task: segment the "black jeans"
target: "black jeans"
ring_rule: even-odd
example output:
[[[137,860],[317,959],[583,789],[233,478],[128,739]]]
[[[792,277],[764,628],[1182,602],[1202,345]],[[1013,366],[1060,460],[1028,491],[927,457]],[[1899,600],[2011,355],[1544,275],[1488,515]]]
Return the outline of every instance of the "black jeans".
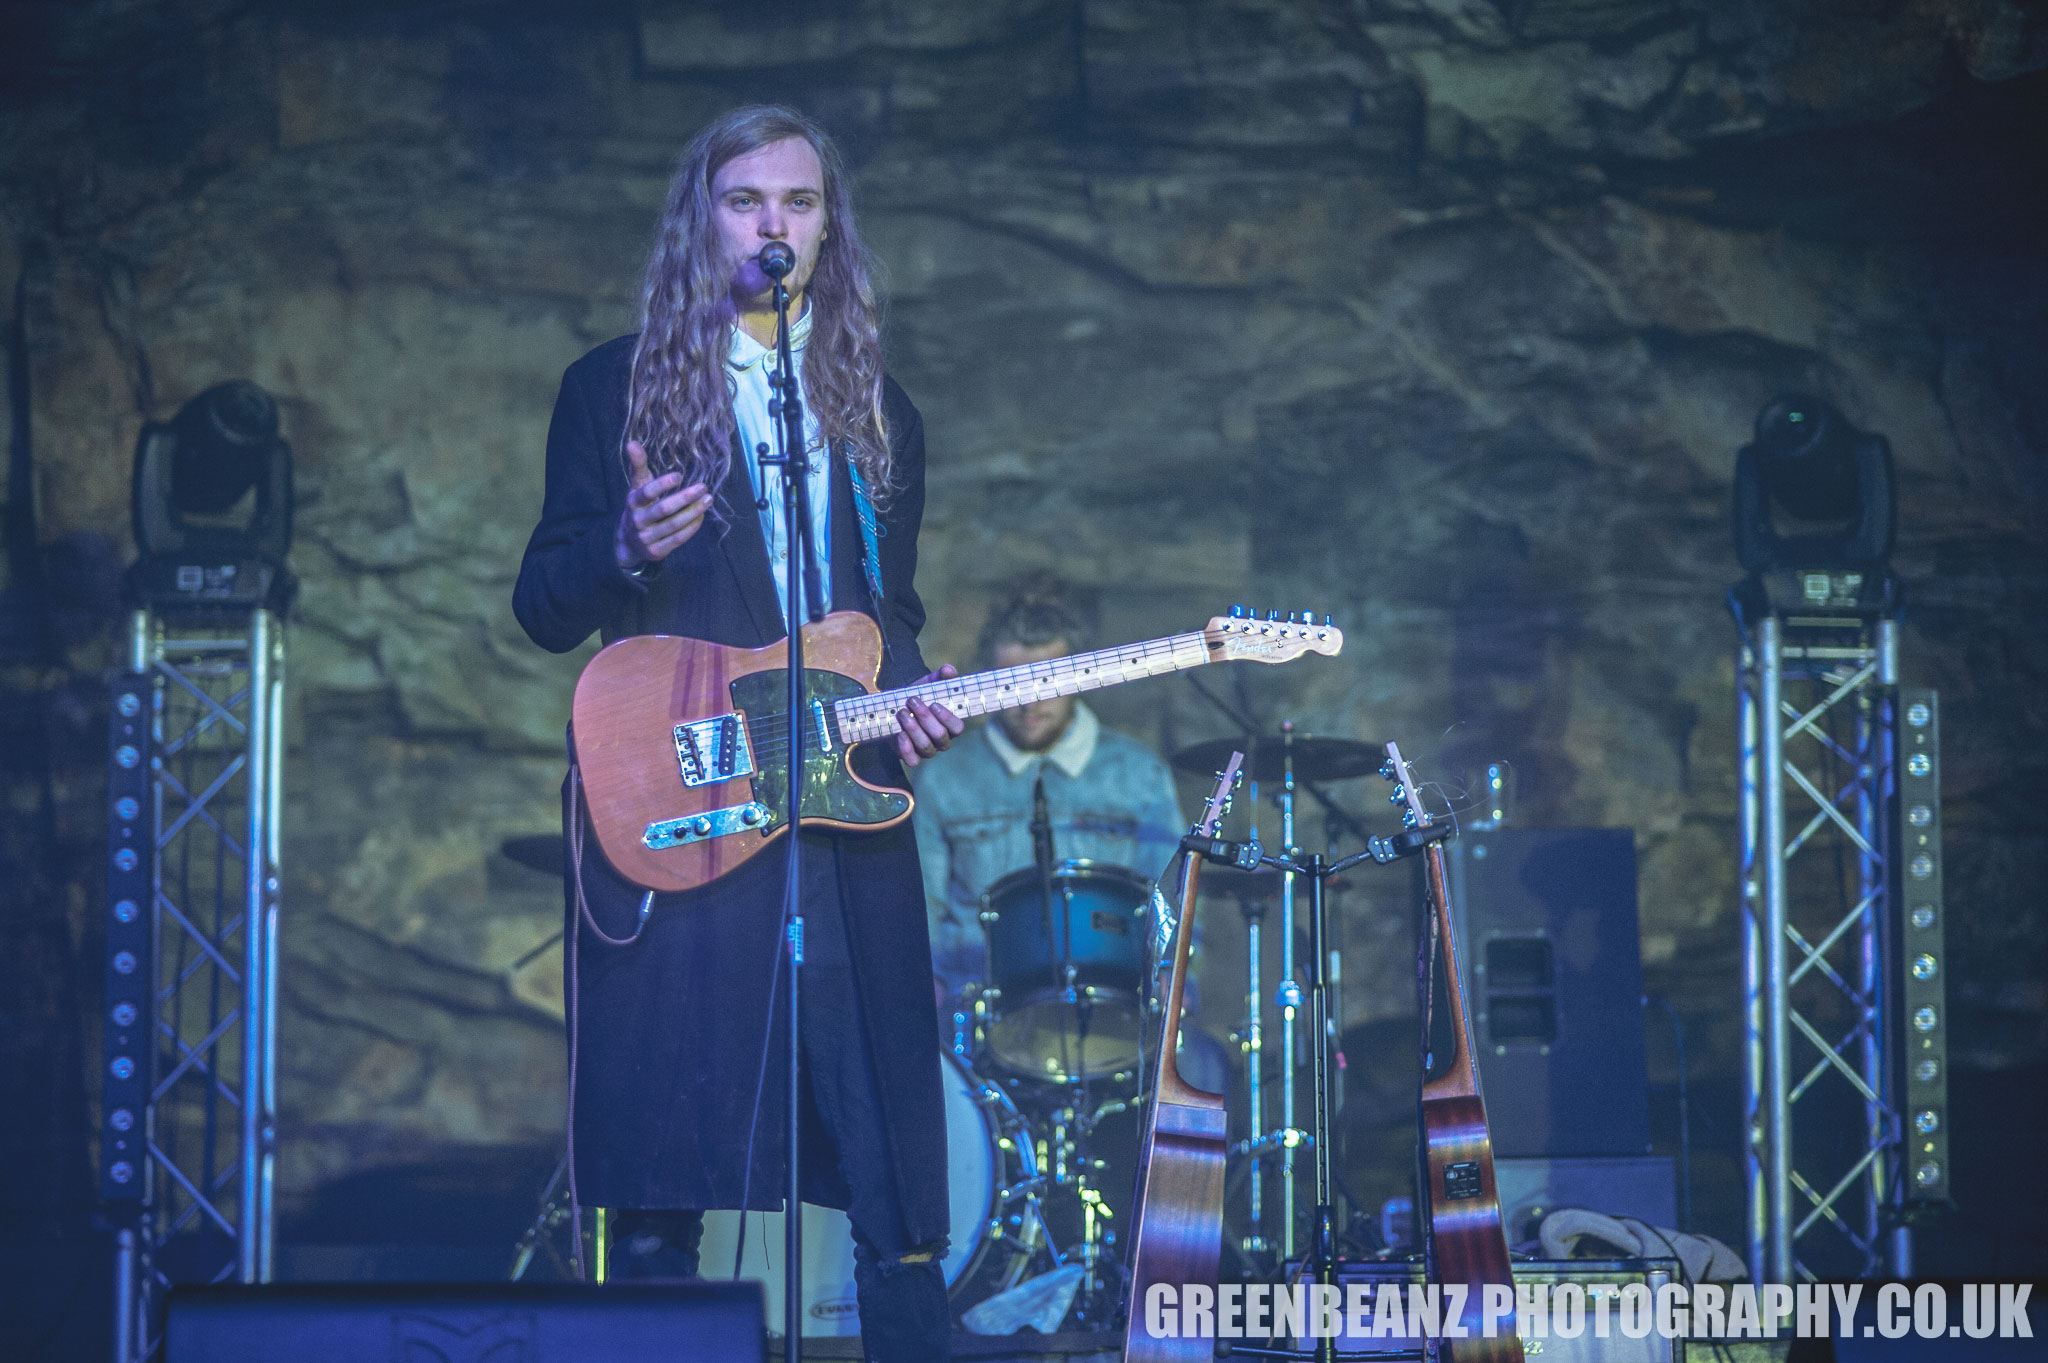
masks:
[[[855,1285],[865,1358],[871,1363],[930,1363],[947,1358],[951,1316],[941,1263],[946,1244],[910,1244],[900,1207],[864,1022],[846,959],[840,915],[807,903],[807,925],[819,925],[803,974],[802,1079],[806,1139],[815,1142],[805,1165],[837,1167],[855,1243]],[[702,1211],[618,1209],[609,1217],[610,1278],[696,1277],[702,1229]],[[782,1082],[772,1056],[768,1083]],[[762,1132],[762,1139],[782,1140],[781,1132]]]

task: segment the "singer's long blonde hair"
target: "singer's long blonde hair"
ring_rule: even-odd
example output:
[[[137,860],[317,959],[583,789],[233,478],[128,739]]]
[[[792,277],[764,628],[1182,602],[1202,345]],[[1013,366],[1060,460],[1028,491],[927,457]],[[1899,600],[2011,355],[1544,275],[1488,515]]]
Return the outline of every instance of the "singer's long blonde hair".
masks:
[[[670,189],[644,281],[642,323],[633,358],[626,438],[642,442],[654,473],[681,470],[685,482],[719,487],[728,472],[734,429],[726,358],[736,314],[714,215],[711,182],[726,163],[781,140],[801,137],[816,151],[822,169],[827,231],[806,291],[811,321],[802,367],[804,397],[825,441],[844,449],[879,502],[891,489],[891,453],[882,403],[883,367],[875,277],[879,269],[855,226],[844,163],[830,137],[814,122],[784,107],[755,105],[732,110],[701,130],[686,149]]]

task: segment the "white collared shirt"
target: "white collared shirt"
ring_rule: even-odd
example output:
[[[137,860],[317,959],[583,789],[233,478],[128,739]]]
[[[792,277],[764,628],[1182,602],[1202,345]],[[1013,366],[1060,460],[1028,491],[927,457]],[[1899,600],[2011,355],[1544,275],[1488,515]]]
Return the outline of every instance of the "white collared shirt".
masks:
[[[1079,780],[1095,751],[1101,730],[1100,721],[1085,703],[1076,702],[1073,715],[1065,731],[1053,745],[1042,753],[1022,751],[1010,740],[998,721],[993,718],[983,725],[984,734],[1011,777],[1017,777],[1035,762],[1044,761],[1056,766],[1071,780]]]
[[[786,616],[789,540],[784,518],[782,467],[761,464],[757,449],[764,444],[771,456],[777,451],[776,419],[770,416],[769,403],[775,396],[768,383],[778,361],[773,347],[764,347],[735,323],[728,351],[728,377],[733,396],[733,412],[753,487],[767,503],[759,512],[779,604]],[[807,480],[821,600],[829,611],[832,602],[830,461],[819,436],[816,415],[806,401],[804,409],[804,431],[810,462]],[[811,319],[808,303],[802,316],[790,323],[791,352],[799,383]]]

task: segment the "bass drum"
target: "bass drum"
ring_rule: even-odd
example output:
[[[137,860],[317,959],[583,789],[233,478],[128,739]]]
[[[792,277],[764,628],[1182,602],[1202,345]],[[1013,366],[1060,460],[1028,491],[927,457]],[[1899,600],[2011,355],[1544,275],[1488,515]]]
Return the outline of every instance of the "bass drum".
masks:
[[[1040,1239],[1035,1219],[1015,1215],[1016,1191],[1007,1178],[1023,1160],[1028,1181],[1032,1142],[1021,1118],[1002,1089],[982,1081],[955,1056],[942,1053],[940,1063],[947,1129],[950,1249],[942,1264],[946,1282],[957,1308],[1012,1284],[1021,1274]],[[851,1223],[844,1211],[804,1204],[804,1336],[858,1336]],[[784,1318],[783,1213],[746,1213],[746,1243],[739,1277],[763,1283],[770,1333],[780,1337]],[[742,1213],[706,1211],[699,1272],[709,1281],[729,1280]]]

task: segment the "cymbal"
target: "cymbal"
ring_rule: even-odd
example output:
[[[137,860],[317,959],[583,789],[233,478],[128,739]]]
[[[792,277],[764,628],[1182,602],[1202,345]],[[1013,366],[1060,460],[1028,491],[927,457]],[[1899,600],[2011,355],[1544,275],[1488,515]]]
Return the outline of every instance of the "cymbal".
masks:
[[[500,852],[508,859],[520,865],[555,876],[563,875],[565,856],[563,836],[557,832],[508,837],[501,843]]]
[[[1233,738],[1210,740],[1185,747],[1172,756],[1173,765],[1193,774],[1211,776],[1223,769],[1232,751],[1247,751],[1250,755],[1244,766],[1254,780],[1264,783],[1282,780],[1290,745],[1295,777],[1303,781],[1332,781],[1356,778],[1377,772],[1385,757],[1380,746],[1345,738],[1296,735],[1288,746],[1279,737]]]

